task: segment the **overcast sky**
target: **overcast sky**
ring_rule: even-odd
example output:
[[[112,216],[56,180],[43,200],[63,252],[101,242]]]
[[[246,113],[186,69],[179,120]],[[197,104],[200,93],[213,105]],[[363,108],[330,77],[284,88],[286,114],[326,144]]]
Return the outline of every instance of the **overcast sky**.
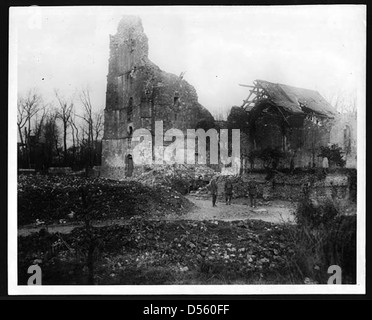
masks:
[[[233,6],[229,7],[68,7],[16,8],[11,10],[11,29],[10,48],[11,58],[16,59],[18,92],[23,93],[36,86],[47,102],[54,99],[53,90],[57,89],[67,97],[83,87],[90,86],[93,104],[97,109],[105,107],[106,78],[108,72],[109,34],[114,34],[121,16],[125,14],[134,14],[141,17],[145,32],[149,39],[149,58],[163,70],[176,74],[186,72],[184,79],[196,88],[200,102],[214,114],[240,104],[248,95],[248,88],[240,87],[238,83],[251,84],[253,80],[259,79],[317,90],[325,96],[343,91],[363,94],[365,79],[365,6],[305,6],[271,7]]]

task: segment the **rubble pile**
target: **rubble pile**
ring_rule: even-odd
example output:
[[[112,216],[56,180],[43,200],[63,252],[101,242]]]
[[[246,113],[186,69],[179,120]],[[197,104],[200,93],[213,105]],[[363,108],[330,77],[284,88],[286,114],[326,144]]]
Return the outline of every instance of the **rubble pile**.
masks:
[[[95,179],[67,176],[39,176],[18,176],[18,225],[32,224],[36,221],[50,223],[58,221],[62,219],[83,220],[85,215],[91,220],[102,220],[122,218],[129,218],[133,216],[161,216],[169,214],[180,214],[187,211],[193,207],[192,203],[170,187],[160,186],[153,188],[135,181],[111,181],[103,179]]]
[[[182,165],[170,166],[172,165],[159,165],[149,168],[144,172],[134,177],[133,180],[150,186],[157,186],[161,185],[165,186],[170,187],[182,194],[187,194],[195,185],[197,180],[208,181],[214,176],[215,172],[214,170],[206,166]]]
[[[208,221],[169,221],[155,220],[149,221],[134,218],[129,220],[127,224],[99,228],[94,230],[95,237],[100,244],[100,249],[102,253],[101,259],[97,264],[97,284],[179,284],[179,274],[188,272],[195,277],[196,282],[203,281],[206,275],[218,278],[222,281],[235,280],[246,281],[257,275],[276,275],[286,268],[288,259],[293,255],[293,242],[284,226],[261,221],[234,221],[230,222]],[[48,284],[65,283],[83,284],[86,274],[74,273],[72,277],[68,275],[72,267],[77,264],[76,259],[76,251],[85,249],[84,242],[86,235],[84,228],[76,228],[71,234],[65,235],[63,239],[66,244],[58,247],[57,257],[51,260],[37,253],[40,247],[47,240],[51,243],[59,241],[58,235],[49,234],[45,235],[37,234],[19,238],[20,266],[19,270],[27,269],[34,259],[42,260],[43,271]],[[144,279],[140,276],[159,269],[166,270],[167,277],[160,280],[158,275]],[[58,267],[58,273],[53,274],[57,261],[66,265],[64,272]],[[28,281],[26,277],[21,273],[19,282]],[[83,266],[79,265],[78,271],[84,270]],[[184,284],[189,284],[186,279]]]
[[[204,165],[196,165],[195,167],[194,165],[195,174],[195,178],[200,178],[200,177],[205,181],[209,181],[216,175],[216,171],[209,167]]]

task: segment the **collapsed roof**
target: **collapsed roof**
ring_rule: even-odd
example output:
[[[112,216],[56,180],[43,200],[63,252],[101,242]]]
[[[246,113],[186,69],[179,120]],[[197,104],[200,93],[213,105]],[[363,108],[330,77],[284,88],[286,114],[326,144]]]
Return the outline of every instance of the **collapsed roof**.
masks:
[[[255,107],[256,103],[262,101],[263,99],[267,99],[272,103],[279,107],[281,107],[290,114],[304,114],[313,113],[322,116],[332,118],[338,113],[317,91],[301,88],[294,87],[282,84],[277,84],[262,80],[254,80],[254,86],[242,85],[241,86],[254,88],[250,90],[250,94],[243,104],[242,107],[249,111],[250,111]],[[249,100],[253,93],[256,98]]]

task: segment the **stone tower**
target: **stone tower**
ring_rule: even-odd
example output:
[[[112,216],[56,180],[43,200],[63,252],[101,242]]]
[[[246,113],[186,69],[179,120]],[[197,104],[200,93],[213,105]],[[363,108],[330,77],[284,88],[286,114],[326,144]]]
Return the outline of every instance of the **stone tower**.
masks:
[[[104,128],[104,135],[102,143],[102,162],[101,175],[107,178],[118,179],[131,175],[135,168],[132,159],[132,153],[133,147],[131,139],[133,131],[140,128],[149,129],[153,134],[155,121],[163,120],[164,131],[171,128],[176,128],[184,131],[196,128],[200,120],[213,120],[212,114],[199,104],[197,94],[194,88],[183,79],[182,75],[178,76],[164,72],[148,59],[148,39],[144,31],[140,17],[133,16],[124,16],[118,26],[117,33],[110,37],[110,48],[109,67],[107,81],[106,102]]]

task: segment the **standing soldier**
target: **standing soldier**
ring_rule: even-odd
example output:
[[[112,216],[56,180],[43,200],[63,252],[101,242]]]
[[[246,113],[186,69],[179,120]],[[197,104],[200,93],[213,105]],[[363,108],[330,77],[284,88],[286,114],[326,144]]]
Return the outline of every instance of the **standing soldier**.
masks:
[[[257,181],[256,183],[254,176],[248,183],[248,192],[250,200],[250,206],[252,207],[256,207],[257,188]]]
[[[231,201],[233,192],[233,185],[231,179],[232,178],[227,177],[227,180],[226,180],[224,189],[225,193],[226,205],[231,205]]]
[[[309,197],[311,186],[311,182],[309,181],[305,181],[307,182],[303,183],[302,188],[304,199],[308,199]]]
[[[210,183],[210,191],[212,195],[212,204],[214,208],[216,206],[217,194],[218,187],[217,185],[216,178],[212,178],[211,182]]]

